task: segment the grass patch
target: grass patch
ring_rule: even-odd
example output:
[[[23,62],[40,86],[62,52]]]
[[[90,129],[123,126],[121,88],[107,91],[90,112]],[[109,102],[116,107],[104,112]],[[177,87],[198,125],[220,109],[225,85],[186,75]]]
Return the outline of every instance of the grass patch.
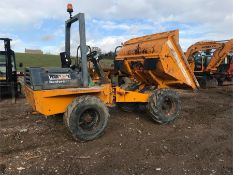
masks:
[[[25,67],[61,67],[61,65],[60,56],[58,55],[34,54],[20,53],[16,53],[16,57],[17,71],[24,71]],[[113,58],[104,57],[104,59],[100,61],[103,65],[109,67],[112,63],[113,65]],[[23,63],[23,67],[21,68],[19,67],[19,63]]]
[[[60,56],[56,55],[50,55],[42,54],[44,55],[36,54],[32,54],[20,53],[16,53],[16,58],[17,70],[19,71],[23,71],[25,67],[60,67],[61,65],[60,60]],[[19,67],[19,63],[23,63],[23,68],[21,68]]]

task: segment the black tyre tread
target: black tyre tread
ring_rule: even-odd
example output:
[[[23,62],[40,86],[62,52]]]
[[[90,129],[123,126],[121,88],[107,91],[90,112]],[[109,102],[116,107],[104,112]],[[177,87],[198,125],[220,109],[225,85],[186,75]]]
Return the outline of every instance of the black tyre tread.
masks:
[[[109,111],[108,109],[102,101],[98,98],[94,96],[88,95],[83,95],[85,96],[80,96],[73,100],[73,102],[69,105],[68,106],[66,112],[65,112],[63,117],[64,123],[67,128],[72,135],[75,140],[79,140],[86,141],[93,140],[101,136],[101,134],[97,134],[97,136],[93,137],[87,137],[83,135],[84,136],[80,136],[80,134],[77,138],[77,135],[72,132],[70,123],[71,113],[72,113],[74,109],[79,107],[79,105],[85,106],[86,105],[94,104],[98,105],[98,107],[103,109],[103,112],[105,116],[105,125],[99,130],[102,130],[101,133],[103,132],[107,125],[108,119],[110,115],[109,116]]]
[[[181,104],[180,99],[177,93],[173,91],[172,90],[167,88],[168,89],[159,89],[155,90],[154,94],[151,95],[149,99],[148,106],[147,104],[147,109],[152,119],[157,122],[161,124],[167,124],[175,120],[179,115],[181,108]],[[160,111],[159,106],[158,104],[160,103],[159,101],[155,102],[157,103],[156,105],[154,100],[152,100],[152,99],[155,95],[158,101],[163,96],[167,95],[172,96],[175,100],[176,98],[177,104],[177,110],[173,117],[172,116],[170,120],[167,120],[166,116],[165,118]]]
[[[69,129],[69,125],[70,127],[69,123],[70,115],[72,111],[73,108],[74,110],[74,107],[83,102],[87,97],[88,96],[81,96],[79,97],[74,99],[71,104],[68,105],[67,109],[64,114],[63,120],[66,127]]]

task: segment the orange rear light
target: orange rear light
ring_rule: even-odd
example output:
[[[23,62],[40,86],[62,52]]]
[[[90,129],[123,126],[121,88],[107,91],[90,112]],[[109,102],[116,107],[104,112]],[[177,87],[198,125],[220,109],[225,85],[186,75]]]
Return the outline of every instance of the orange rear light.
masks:
[[[69,13],[73,12],[73,8],[72,4],[67,4],[67,12],[71,12]]]

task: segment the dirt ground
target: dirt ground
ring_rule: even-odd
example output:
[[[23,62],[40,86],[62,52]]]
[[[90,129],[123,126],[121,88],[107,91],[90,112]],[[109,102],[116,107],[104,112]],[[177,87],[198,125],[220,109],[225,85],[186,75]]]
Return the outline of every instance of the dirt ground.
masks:
[[[174,123],[167,125],[160,125],[153,122],[143,113],[128,113],[122,112],[117,109],[112,109],[109,124],[104,135],[100,138],[94,141],[85,143],[75,142],[68,133],[64,125],[61,117],[44,118],[43,116],[30,114],[32,110],[25,99],[18,100],[17,104],[12,105],[10,100],[4,100],[0,102],[0,174],[31,174],[35,175],[50,174],[119,174],[145,174],[172,175],[170,174],[220,175],[233,175],[233,86],[225,86],[207,90],[202,90],[197,93],[179,91],[182,99],[182,111],[180,116]]]

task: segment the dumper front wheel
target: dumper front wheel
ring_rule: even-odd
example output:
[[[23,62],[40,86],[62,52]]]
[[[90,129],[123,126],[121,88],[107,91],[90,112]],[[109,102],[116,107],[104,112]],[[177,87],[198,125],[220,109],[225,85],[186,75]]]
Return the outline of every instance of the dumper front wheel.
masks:
[[[147,109],[150,115],[153,120],[162,124],[166,124],[171,122],[175,120],[178,116],[180,112],[181,108],[180,101],[178,94],[176,92],[172,91],[169,89],[158,89],[151,95],[148,102]]]
[[[71,133],[75,140],[89,141],[97,138],[102,135],[107,125],[108,120],[109,116],[108,108],[105,105],[101,100],[94,96],[82,96],[77,98],[68,106],[67,110],[64,115],[64,122],[68,129]]]

